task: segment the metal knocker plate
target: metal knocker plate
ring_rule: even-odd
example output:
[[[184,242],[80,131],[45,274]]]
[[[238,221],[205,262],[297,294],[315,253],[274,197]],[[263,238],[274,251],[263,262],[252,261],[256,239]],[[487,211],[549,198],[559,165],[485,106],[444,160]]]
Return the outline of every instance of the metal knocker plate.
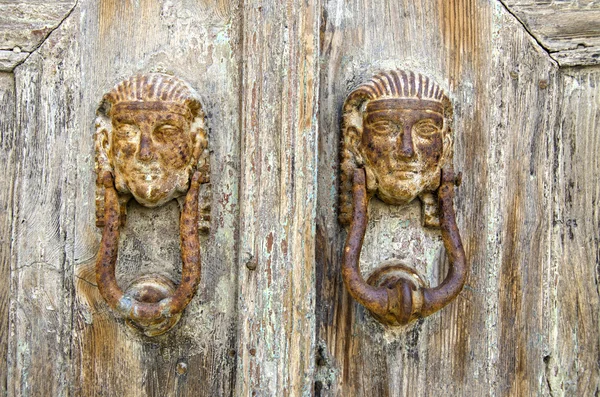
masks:
[[[204,113],[197,93],[185,82],[173,76],[157,73],[135,76],[121,82],[105,95],[97,111],[95,142],[97,182],[96,211],[97,225],[103,228],[102,239],[96,263],[96,275],[99,291],[110,307],[119,313],[131,324],[139,328],[149,337],[165,333],[178,321],[182,312],[195,294],[200,281],[201,271],[199,229],[199,220],[206,221],[207,216],[199,210],[199,186],[209,181],[209,164]],[[184,197],[180,219],[180,239],[182,264],[182,279],[178,286],[164,276],[146,275],[138,278],[124,292],[118,284],[114,274],[118,254],[119,230],[125,219],[126,203],[132,198],[145,207],[159,206],[173,199]]]
[[[453,208],[454,187],[460,183],[460,176],[455,175],[452,165],[453,143],[451,126],[452,108],[450,101],[438,84],[422,74],[400,70],[392,70],[377,74],[350,93],[345,102],[343,110],[340,197],[340,222],[349,228],[342,261],[342,274],[345,285],[350,295],[369,310],[380,322],[390,325],[402,325],[440,310],[458,296],[464,285],[467,273],[466,259]],[[422,283],[415,271],[405,266],[389,266],[377,269],[366,282],[359,269],[359,260],[368,220],[368,200],[374,195],[387,204],[404,205],[419,197],[422,204],[423,224],[428,227],[440,227],[451,267],[444,281],[438,287],[428,288]]]

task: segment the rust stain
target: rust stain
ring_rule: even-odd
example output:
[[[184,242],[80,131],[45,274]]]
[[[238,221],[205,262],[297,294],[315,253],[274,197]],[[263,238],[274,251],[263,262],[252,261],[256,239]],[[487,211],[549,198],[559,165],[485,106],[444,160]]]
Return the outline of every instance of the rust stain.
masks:
[[[503,250],[502,265],[500,277],[499,306],[500,313],[499,317],[507,325],[500,327],[499,353],[505,358],[501,361],[506,367],[499,370],[506,374],[504,387],[508,387],[507,394],[516,395],[527,395],[530,391],[523,382],[527,382],[526,353],[527,342],[524,338],[525,332],[514,328],[512,324],[525,324],[522,315],[523,282],[521,278],[521,268],[517,265],[522,263],[520,246],[521,236],[521,230],[523,226],[523,193],[521,188],[522,184],[519,177],[515,186],[515,193],[512,197],[508,208],[507,221],[505,229],[507,232],[502,243]]]
[[[267,250],[268,256],[266,269],[267,275],[267,284],[270,288],[272,281],[272,271],[271,266],[272,260],[271,255],[274,241],[274,237],[273,232],[272,233],[271,231],[267,237]]]
[[[481,65],[483,53],[482,34],[487,31],[484,25],[489,19],[489,5],[480,5],[478,0],[438,0],[441,35],[447,52],[447,67],[451,88],[456,87],[462,75],[464,69],[477,70]]]
[[[267,237],[267,252],[270,253],[272,252],[273,243],[274,241],[274,237],[272,232],[271,231]]]
[[[99,32],[101,38],[100,43],[114,45],[126,38],[145,38],[147,29],[151,26],[158,23],[160,18],[161,3],[154,0],[100,0],[98,16]]]

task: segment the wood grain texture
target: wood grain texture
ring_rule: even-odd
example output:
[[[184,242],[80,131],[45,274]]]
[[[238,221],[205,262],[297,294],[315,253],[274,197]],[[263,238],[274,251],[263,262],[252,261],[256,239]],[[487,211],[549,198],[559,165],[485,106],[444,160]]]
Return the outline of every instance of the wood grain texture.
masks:
[[[600,392],[600,330],[598,326],[600,301],[600,216],[598,202],[600,198],[600,161],[597,154],[600,149],[600,68],[562,71],[560,82],[562,90],[559,125],[555,139],[557,151],[554,162],[554,176],[553,251],[554,281],[557,291],[551,306],[556,320],[551,326],[551,349],[545,358],[548,386],[553,395],[597,396]]]
[[[483,0],[372,2],[330,0],[325,3],[322,26],[321,58],[319,190],[317,220],[317,289],[319,365],[317,384],[318,395],[373,395],[390,396],[413,395],[547,395],[545,358],[550,348],[550,326],[558,320],[549,312],[557,291],[552,283],[551,239],[552,219],[552,160],[559,90],[556,65],[500,3]],[[336,222],[339,112],[344,99],[351,89],[378,69],[398,67],[424,72],[448,88],[455,107],[455,167],[464,174],[455,203],[471,274],[458,300],[437,314],[404,329],[383,328],[347,296],[338,273],[344,234]],[[374,200],[370,205],[373,225],[365,238],[363,265],[365,275],[382,261],[396,257],[415,267],[434,286],[442,280],[447,269],[439,237],[420,232],[418,208],[392,209]]]
[[[2,0],[0,3],[0,50],[11,50],[16,49],[29,53],[35,50],[66,17],[73,8],[76,2],[75,0],[63,0],[41,1],[37,0],[17,1]]]
[[[9,73],[0,73],[0,116],[0,163],[4,165],[0,170],[0,214],[0,395],[7,395],[7,359],[9,335],[9,305],[11,292],[10,273],[13,252],[12,247],[13,212],[14,208],[13,195],[15,178],[20,151],[19,136],[16,129],[15,108],[15,85],[14,76]]]
[[[78,132],[79,80],[66,65],[73,65],[78,63],[77,43],[73,38],[73,20],[54,32],[43,45],[15,70],[17,130],[21,137],[22,155],[18,160],[18,172],[15,179],[13,248],[14,256],[11,274],[11,299],[10,332],[8,364],[9,386],[8,394],[12,396],[25,396],[66,395],[71,381],[71,329],[74,205],[74,142]]]
[[[315,300],[314,226],[316,185],[317,129],[318,37],[319,1],[244,1],[243,39],[242,134],[241,208],[240,221],[238,316],[238,369],[235,395],[248,396],[311,395],[313,386],[315,322],[314,318]]]
[[[561,66],[586,65],[600,65],[600,2],[593,0],[573,1],[513,0],[501,0],[524,25],[527,29]],[[584,49],[586,56],[582,57]]]
[[[551,57],[562,67],[583,66],[593,66],[598,65],[600,56],[600,50],[594,47],[589,48],[581,48],[551,53]]]
[[[0,72],[11,72],[16,66],[24,61],[29,55],[29,53],[23,52],[19,52],[3,50],[0,50]]]

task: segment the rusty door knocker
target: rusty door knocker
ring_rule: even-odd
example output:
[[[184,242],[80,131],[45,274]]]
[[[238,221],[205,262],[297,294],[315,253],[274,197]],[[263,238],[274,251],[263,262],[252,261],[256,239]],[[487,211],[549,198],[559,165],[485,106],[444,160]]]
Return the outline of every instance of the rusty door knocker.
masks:
[[[346,99],[343,110],[340,197],[340,222],[349,228],[342,261],[342,274],[345,285],[351,296],[368,309],[380,322],[390,325],[401,325],[436,312],[452,301],[462,291],[467,273],[466,260],[453,208],[454,186],[460,184],[460,175],[456,176],[452,168],[453,146],[451,126],[452,106],[448,98],[438,84],[421,74],[399,70],[391,70],[376,75],[353,91]],[[421,201],[423,224],[428,227],[440,227],[444,244],[449,257],[450,267],[445,279],[438,287],[428,288],[414,270],[402,265],[391,265],[377,269],[366,282],[359,271],[360,254],[368,220],[368,200],[375,195],[386,203],[395,205],[406,204],[419,197]]]
[[[181,313],[194,296],[200,281],[201,266],[200,257],[199,225],[206,229],[206,206],[199,206],[199,192],[200,184],[209,182],[209,163],[204,113],[197,93],[185,82],[173,76],[157,73],[135,76],[121,82],[105,95],[97,112],[95,141],[97,182],[96,207],[96,225],[104,228],[96,264],[96,277],[99,291],[111,308],[120,313],[129,323],[139,328],[148,336],[159,335],[169,330],[179,320]],[[159,275],[146,275],[135,280],[124,292],[117,283],[115,269],[118,254],[119,228],[124,223],[126,204],[131,197],[146,207],[155,207],[184,196],[180,220],[180,241],[183,266],[181,282],[177,288],[171,280]]]

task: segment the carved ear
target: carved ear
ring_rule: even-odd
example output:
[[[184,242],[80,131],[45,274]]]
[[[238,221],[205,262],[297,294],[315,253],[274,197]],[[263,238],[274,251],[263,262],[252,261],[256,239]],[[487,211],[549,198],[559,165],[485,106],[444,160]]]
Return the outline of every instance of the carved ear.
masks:
[[[440,165],[442,169],[448,165],[452,165],[453,159],[453,132],[451,126],[445,126],[446,131],[443,135],[443,160]]]
[[[97,177],[96,182],[96,196],[95,200],[96,206],[96,224],[99,228],[104,226],[104,202],[105,188],[98,178],[103,172],[107,171],[113,173],[113,169],[109,159],[110,147],[110,141],[111,123],[109,118],[100,114],[96,119],[95,126],[96,128],[94,137],[95,143],[95,168]]]
[[[198,108],[198,113],[192,122],[190,127],[190,131],[192,138],[194,166],[202,175],[199,197],[199,213],[198,228],[201,233],[206,234],[209,232],[211,220],[211,213],[212,191],[210,180],[210,154],[208,148],[208,137],[204,114],[202,110]]]
[[[356,90],[349,95],[344,104],[342,118],[341,135],[340,163],[339,222],[346,227],[350,224],[352,217],[352,189],[353,177],[355,169],[364,165],[363,159],[360,153],[359,147],[363,129],[363,105],[365,101],[369,99],[369,94],[361,90]]]
[[[438,204],[437,196],[432,192],[423,192],[419,197],[421,202],[422,218],[422,222],[423,226],[433,228],[439,228],[440,224]]]
[[[200,171],[202,175],[200,183],[205,184],[210,182],[210,154],[208,148],[208,131],[206,124],[205,115],[200,106],[196,110],[196,114],[190,126],[190,133],[192,137],[192,144],[193,166],[196,170]]]

